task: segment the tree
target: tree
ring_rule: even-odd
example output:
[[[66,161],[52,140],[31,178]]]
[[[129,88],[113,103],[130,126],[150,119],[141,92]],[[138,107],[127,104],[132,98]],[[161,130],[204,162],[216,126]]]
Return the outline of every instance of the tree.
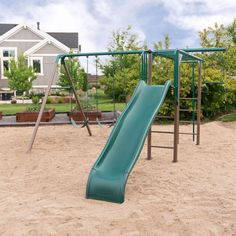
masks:
[[[8,79],[8,84],[11,90],[19,92],[28,92],[32,87],[32,82],[37,78],[32,66],[27,66],[25,57],[22,53],[21,55],[19,55],[17,61],[13,58],[10,59],[9,64],[9,70],[4,69],[4,74]]]
[[[236,18],[235,18],[232,23],[233,24],[230,24],[227,28],[227,34],[229,38],[229,42],[230,40],[235,47],[236,43]]]
[[[68,68],[70,74],[72,78],[72,81],[74,85],[76,90],[81,89],[84,91],[88,90],[87,89],[87,75],[84,70],[81,66],[79,61],[78,58],[73,58],[69,57],[65,62]],[[67,76],[65,72],[64,66],[61,65],[60,68],[60,72],[58,85],[59,85],[66,88],[66,90],[70,91],[70,84],[68,80]]]
[[[112,57],[104,63],[99,62],[100,68],[103,74],[101,78],[101,82],[104,86],[105,93],[112,97],[117,101],[125,101],[126,96],[132,94],[137,82],[140,78],[140,57],[137,55],[118,55]],[[108,45],[108,51],[118,51],[139,50],[144,49],[145,45],[138,40],[138,35],[131,31],[133,27],[129,26],[124,29],[118,29],[117,31],[113,31],[111,41]]]
[[[236,30],[236,19],[234,19],[232,23],[227,26],[215,24],[214,27],[209,27],[200,32],[199,33],[201,45],[203,47],[222,47],[226,48],[226,53],[209,53],[200,56],[204,59],[203,84],[207,90],[207,92],[204,92],[202,98],[202,105],[203,115],[206,117],[211,117],[216,115],[222,112],[226,112],[236,108],[236,79],[232,77],[236,75],[236,56]]]

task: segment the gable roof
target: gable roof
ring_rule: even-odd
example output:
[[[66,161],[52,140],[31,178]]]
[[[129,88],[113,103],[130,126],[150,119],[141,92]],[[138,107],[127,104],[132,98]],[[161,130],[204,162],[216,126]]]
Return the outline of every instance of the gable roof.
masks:
[[[45,46],[49,44],[49,45],[51,44],[55,46],[59,49],[67,53],[69,53],[69,51],[70,49],[62,44],[60,45],[55,43],[55,39],[54,41],[51,41],[46,39],[41,41],[40,42],[31,48],[24,52],[26,53],[23,53],[27,56],[31,55],[29,54],[33,54],[35,53],[39,50]],[[63,45],[65,47],[61,47],[61,45]]]
[[[41,41],[41,42],[45,43],[45,41],[52,43],[63,51],[68,52],[69,52],[70,48],[65,45],[54,38],[48,34],[42,31],[27,25],[23,24],[18,24],[20,25],[17,25],[13,28],[8,31],[4,34],[0,36],[0,43],[9,38],[13,35],[20,31],[21,30],[26,28],[37,35],[43,38],[45,40]],[[33,48],[35,50],[37,50],[36,46],[40,48],[42,46],[40,42],[38,45],[37,43]],[[27,53],[28,55],[28,51],[32,51],[30,50],[28,50]]]
[[[74,48],[78,48],[78,33],[74,32],[66,33],[68,32],[49,32],[47,33],[29,26],[27,24],[27,28],[28,28],[33,32],[39,35],[44,38],[50,38],[50,40],[55,39],[66,46],[66,47],[76,49]],[[22,24],[0,24],[0,38],[1,40],[7,38],[13,33],[14,33],[24,26],[26,26]]]
[[[54,38],[56,39],[65,45],[70,48],[78,48],[78,33],[74,32],[46,32]]]
[[[16,26],[18,25],[16,24],[6,24],[2,23],[4,24],[0,24],[0,36],[4,34]]]

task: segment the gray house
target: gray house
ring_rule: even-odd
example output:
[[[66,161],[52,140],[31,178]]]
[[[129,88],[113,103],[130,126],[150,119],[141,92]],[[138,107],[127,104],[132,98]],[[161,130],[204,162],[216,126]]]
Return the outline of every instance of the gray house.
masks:
[[[37,79],[33,83],[33,89],[44,90],[47,86],[49,80],[53,74],[53,69],[55,65],[56,57],[59,54],[63,53],[67,53],[71,50],[78,53],[78,33],[68,33],[58,32],[54,33],[50,32],[46,33],[39,29],[39,22],[37,29],[29,25],[21,24],[0,24],[0,92],[9,91],[8,85],[8,81],[6,77],[4,77],[4,68],[9,70],[9,59],[13,57],[17,59],[18,55],[23,53],[26,57],[28,65],[32,65],[37,73]],[[54,86],[57,82],[57,78],[54,79]]]

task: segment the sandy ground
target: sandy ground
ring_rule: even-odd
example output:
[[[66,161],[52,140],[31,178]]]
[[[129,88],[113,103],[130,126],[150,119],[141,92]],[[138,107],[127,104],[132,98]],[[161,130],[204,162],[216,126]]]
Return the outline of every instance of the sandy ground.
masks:
[[[0,235],[47,235],[179,235],[183,236],[198,235],[204,236],[211,235],[236,235],[236,123],[227,123],[213,122],[202,125],[201,146],[196,146],[191,141],[191,136],[181,136],[179,148],[179,163],[172,164],[172,151],[164,149],[153,149],[153,160],[149,161],[145,160],[146,154],[146,145],[128,181],[126,188],[126,198],[123,204],[117,204],[85,199],[85,193],[87,178],[91,167],[101,151],[111,130],[110,128],[91,127],[93,134],[92,138],[88,136],[86,129],[76,129],[69,125],[61,126],[40,127],[34,147],[30,155],[25,152],[33,127],[21,128],[1,128],[0,145]],[[154,145],[171,145],[171,135],[153,135]],[[160,126],[153,129],[171,130],[172,126]],[[191,126],[182,126],[180,131],[191,131]]]

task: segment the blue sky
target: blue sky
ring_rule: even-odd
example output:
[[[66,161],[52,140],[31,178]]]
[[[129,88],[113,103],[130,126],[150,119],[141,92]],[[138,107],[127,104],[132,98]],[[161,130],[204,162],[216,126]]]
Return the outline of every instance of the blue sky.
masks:
[[[36,22],[40,20],[41,30],[46,31],[50,31],[79,32],[80,40],[82,47],[82,51],[105,51],[112,31],[132,25],[133,31],[139,35],[139,39],[147,42],[149,48],[152,48],[154,42],[162,40],[165,33],[169,34],[171,41],[171,48],[195,47],[199,47],[198,34],[199,31],[209,26],[213,26],[215,22],[226,25],[232,22],[234,17],[236,17],[236,0],[135,0],[74,0],[0,0],[0,23],[25,23],[36,26]]]

